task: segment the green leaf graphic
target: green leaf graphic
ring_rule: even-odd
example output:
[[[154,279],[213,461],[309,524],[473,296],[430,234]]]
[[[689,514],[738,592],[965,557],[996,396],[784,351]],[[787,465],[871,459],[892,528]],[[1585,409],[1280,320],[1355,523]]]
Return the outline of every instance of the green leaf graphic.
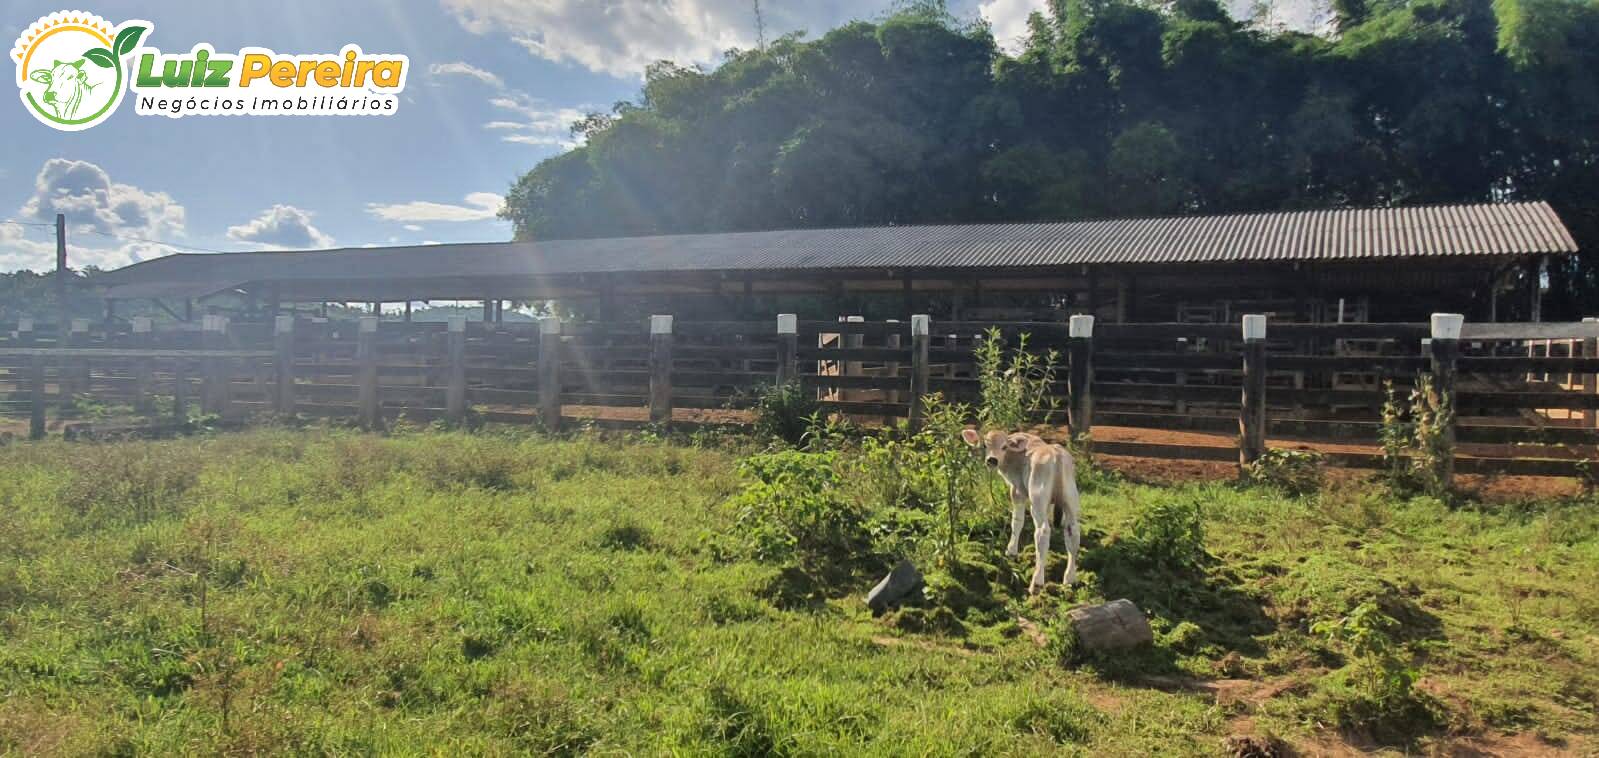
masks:
[[[118,59],[134,50],[143,34],[148,31],[148,27],[130,26],[121,30],[117,35],[114,41],[113,48]]]
[[[110,52],[104,48],[94,48],[84,52],[84,57],[88,60],[103,68],[112,68],[114,65],[114,60]]]

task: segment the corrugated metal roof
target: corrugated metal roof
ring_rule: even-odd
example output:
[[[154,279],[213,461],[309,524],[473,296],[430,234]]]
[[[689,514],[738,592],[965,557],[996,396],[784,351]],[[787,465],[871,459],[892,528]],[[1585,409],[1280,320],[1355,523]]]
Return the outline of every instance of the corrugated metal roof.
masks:
[[[1546,202],[1396,208],[1327,210],[1207,216],[1066,222],[811,229],[509,243],[480,243],[311,251],[173,255],[108,272],[102,280],[110,297],[151,297],[183,290],[199,295],[256,281],[429,279],[439,277],[535,277],[543,275],[628,272],[921,268],[1019,268],[1067,265],[1335,260],[1443,256],[1572,253],[1578,246]]]

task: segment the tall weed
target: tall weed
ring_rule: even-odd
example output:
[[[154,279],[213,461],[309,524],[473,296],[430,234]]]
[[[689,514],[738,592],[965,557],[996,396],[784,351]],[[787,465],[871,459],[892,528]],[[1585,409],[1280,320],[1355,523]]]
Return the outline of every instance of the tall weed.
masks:
[[[979,423],[985,427],[1015,430],[1036,419],[1047,423],[1058,408],[1058,398],[1050,392],[1055,381],[1055,367],[1059,359],[1058,351],[1050,350],[1040,356],[1028,350],[1029,334],[1019,334],[1016,347],[1008,352],[1000,330],[990,327],[974,350],[982,399],[977,414]]]

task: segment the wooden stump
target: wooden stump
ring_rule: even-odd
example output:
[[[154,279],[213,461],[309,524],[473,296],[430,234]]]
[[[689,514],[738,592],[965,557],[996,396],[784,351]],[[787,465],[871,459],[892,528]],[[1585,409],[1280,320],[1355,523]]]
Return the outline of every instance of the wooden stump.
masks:
[[[1084,650],[1099,652],[1122,650],[1153,642],[1153,634],[1147,619],[1134,603],[1126,599],[1120,599],[1103,604],[1077,608],[1068,612],[1068,619],[1076,633],[1080,644]]]

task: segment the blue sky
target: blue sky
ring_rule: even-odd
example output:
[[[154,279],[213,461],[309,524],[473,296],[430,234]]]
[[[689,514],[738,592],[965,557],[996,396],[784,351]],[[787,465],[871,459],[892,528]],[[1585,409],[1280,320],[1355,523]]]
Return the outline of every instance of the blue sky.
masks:
[[[166,117],[137,115],[128,99],[108,121],[81,133],[56,132],[31,118],[13,93],[0,98],[0,219],[33,223],[49,221],[58,210],[69,213],[72,264],[113,267],[179,250],[133,238],[218,250],[333,247],[508,239],[509,225],[492,217],[501,196],[519,174],[571,145],[567,125],[585,112],[637,97],[643,65],[659,58],[713,66],[727,47],[752,47],[756,33],[752,0],[281,0],[269,3],[122,2],[113,0],[68,5],[16,0],[0,3],[0,43],[7,48],[34,19],[56,10],[87,10],[115,23],[137,17],[155,24],[144,44],[177,53],[206,41],[222,52],[257,45],[282,53],[330,53],[351,42],[368,52],[409,55],[411,70],[397,114],[384,117],[293,116]],[[767,35],[802,29],[817,34],[852,18],[878,16],[892,0],[762,0]],[[0,223],[0,271],[53,266],[53,233],[46,228]],[[1042,0],[951,0],[950,9],[961,17],[985,16],[1003,41],[1021,34],[1023,20]]]

